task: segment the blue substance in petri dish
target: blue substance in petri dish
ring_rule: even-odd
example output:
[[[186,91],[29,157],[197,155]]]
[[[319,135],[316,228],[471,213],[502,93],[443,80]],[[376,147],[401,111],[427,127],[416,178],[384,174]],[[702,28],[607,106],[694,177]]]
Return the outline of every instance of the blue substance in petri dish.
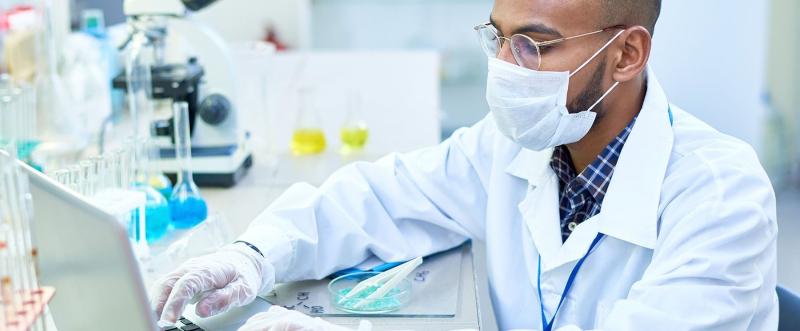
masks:
[[[165,199],[159,203],[152,203],[148,202],[146,206],[146,240],[151,243],[160,240],[168,232],[170,223],[172,222],[170,206]]]
[[[201,223],[206,219],[208,214],[206,202],[202,198],[194,196],[189,196],[182,199],[174,197],[169,202],[173,227],[180,229],[186,229],[191,228]]]
[[[362,311],[366,312],[373,311],[392,311],[401,308],[403,304],[397,299],[398,294],[399,294],[403,291],[396,288],[389,291],[381,298],[375,299],[370,302],[358,307],[357,306],[362,300],[378,290],[379,286],[371,286],[352,297],[338,304],[342,308],[353,311]],[[338,291],[337,296],[337,300],[344,296],[352,290],[352,288],[345,288]]]

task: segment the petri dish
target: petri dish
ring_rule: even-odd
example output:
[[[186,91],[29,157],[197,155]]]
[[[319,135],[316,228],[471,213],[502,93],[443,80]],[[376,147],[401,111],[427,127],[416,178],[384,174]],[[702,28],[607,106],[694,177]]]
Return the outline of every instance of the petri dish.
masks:
[[[329,284],[328,287],[332,304],[336,309],[349,313],[356,314],[382,314],[392,312],[407,306],[412,297],[412,282],[407,278],[400,281],[396,286],[382,297],[364,301],[366,297],[375,292],[379,286],[375,285],[353,297],[342,300],[359,282],[363,281],[381,273],[379,272],[358,272],[334,278]]]

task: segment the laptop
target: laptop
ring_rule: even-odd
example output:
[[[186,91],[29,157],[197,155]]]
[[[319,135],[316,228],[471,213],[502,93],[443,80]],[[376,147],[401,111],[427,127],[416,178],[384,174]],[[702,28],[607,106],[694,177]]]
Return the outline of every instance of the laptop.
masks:
[[[30,179],[34,208],[33,236],[39,249],[40,263],[40,284],[56,287],[56,294],[49,306],[52,317],[59,331],[84,330],[162,330],[157,327],[155,315],[150,306],[143,280],[125,228],[112,216],[104,212],[87,200],[30,167],[23,166]],[[269,305],[265,300],[257,300],[252,304],[214,318],[200,320],[193,314],[194,306],[187,309],[188,318],[181,318],[175,327],[163,329],[172,331],[223,330],[235,330],[253,314],[268,309]]]

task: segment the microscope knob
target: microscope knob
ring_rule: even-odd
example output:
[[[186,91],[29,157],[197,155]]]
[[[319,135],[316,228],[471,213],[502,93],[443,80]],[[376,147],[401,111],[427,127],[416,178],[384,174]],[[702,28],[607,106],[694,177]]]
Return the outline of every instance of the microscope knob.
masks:
[[[203,99],[199,107],[199,113],[203,121],[211,125],[218,125],[225,121],[231,111],[232,106],[229,100],[224,96],[220,94],[212,94]]]

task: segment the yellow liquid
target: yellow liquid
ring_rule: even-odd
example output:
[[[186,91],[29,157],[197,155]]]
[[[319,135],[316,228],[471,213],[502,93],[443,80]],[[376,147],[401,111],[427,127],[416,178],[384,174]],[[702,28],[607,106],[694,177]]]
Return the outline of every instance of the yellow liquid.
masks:
[[[342,151],[346,153],[351,152],[359,151],[363,149],[366,144],[368,137],[368,129],[363,127],[346,127],[341,129]]]
[[[291,143],[291,150],[294,155],[309,155],[322,153],[326,147],[326,142],[324,134],[321,129],[298,129],[294,131]]]

